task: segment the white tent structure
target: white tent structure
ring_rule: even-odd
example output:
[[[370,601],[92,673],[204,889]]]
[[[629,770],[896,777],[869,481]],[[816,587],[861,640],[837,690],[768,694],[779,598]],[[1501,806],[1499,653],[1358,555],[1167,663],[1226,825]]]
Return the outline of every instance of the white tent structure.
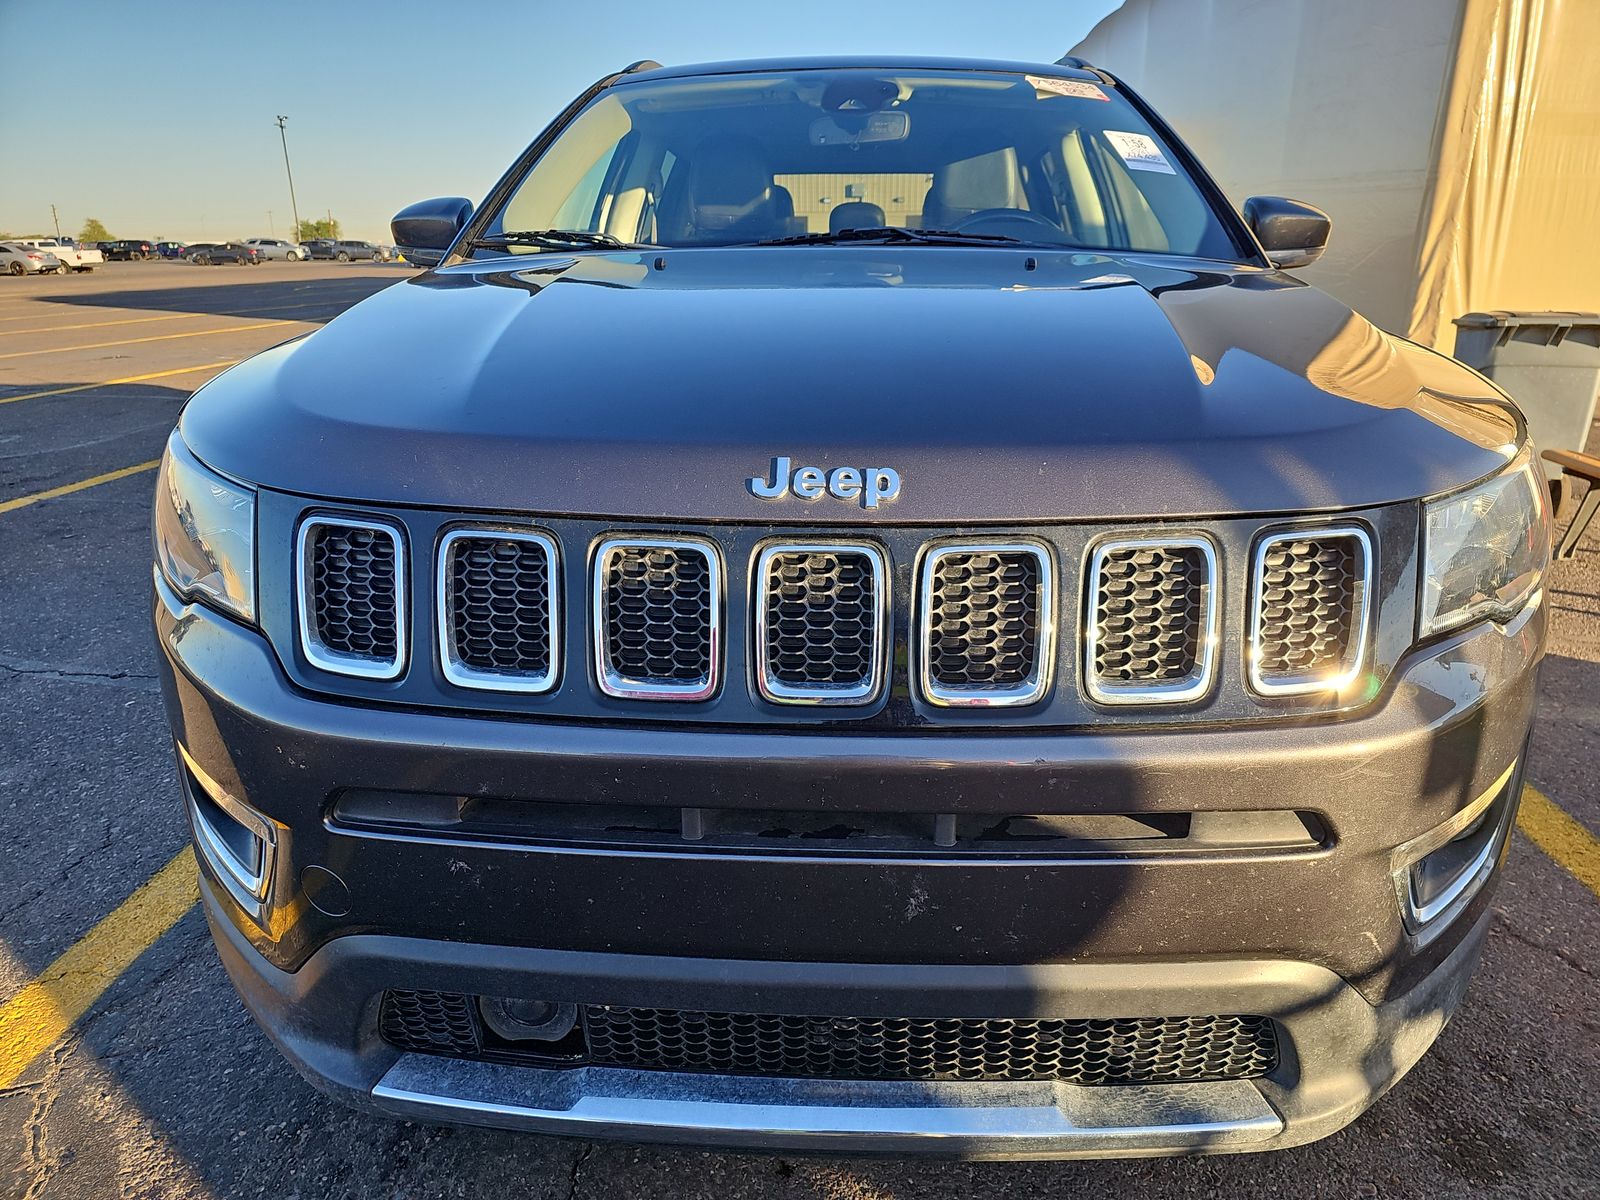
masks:
[[[1600,0],[1127,0],[1071,51],[1127,81],[1174,124],[1236,203],[1253,194],[1285,195],[1323,206],[1335,220],[1331,250],[1306,276],[1383,327],[1449,352],[1455,340],[1451,320],[1469,311],[1501,309],[1600,311]]]

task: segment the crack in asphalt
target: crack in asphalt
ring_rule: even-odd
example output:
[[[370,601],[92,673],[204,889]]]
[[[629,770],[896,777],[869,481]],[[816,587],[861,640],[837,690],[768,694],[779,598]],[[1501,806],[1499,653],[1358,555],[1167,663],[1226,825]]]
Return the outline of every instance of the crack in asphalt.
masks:
[[[35,903],[58,886],[67,883],[71,874],[92,856],[106,853],[112,849],[113,843],[112,825],[109,817],[100,817],[102,832],[98,843],[80,850],[75,856],[59,865],[51,878],[41,884],[20,900],[0,909],[0,925],[6,924],[11,917]]]
[[[0,661],[0,670],[14,676],[43,678],[74,682],[122,684],[133,684],[132,690],[144,692],[157,692],[158,676],[128,671],[106,672],[68,670],[25,661]]]
[[[1505,933],[1514,940],[1530,948],[1545,951],[1575,971],[1589,978],[1594,978],[1595,974],[1589,967],[1575,958],[1570,952],[1542,940],[1530,934],[1525,933],[1514,925],[1509,915],[1504,909],[1497,908],[1493,910],[1496,919],[1494,931]]]
[[[26,1149],[26,1168],[32,1177],[21,1200],[37,1200],[48,1186],[53,1170],[64,1160],[61,1152],[51,1150],[49,1136],[49,1114],[61,1096],[60,1085],[64,1059],[81,1041],[81,1033],[70,1033],[49,1052],[48,1065],[37,1086],[38,1091],[25,1127]]]
[[[569,1171],[567,1191],[563,1200],[573,1200],[577,1193],[582,1169],[596,1149],[595,1143],[591,1142],[584,1145],[582,1149],[575,1155]]]

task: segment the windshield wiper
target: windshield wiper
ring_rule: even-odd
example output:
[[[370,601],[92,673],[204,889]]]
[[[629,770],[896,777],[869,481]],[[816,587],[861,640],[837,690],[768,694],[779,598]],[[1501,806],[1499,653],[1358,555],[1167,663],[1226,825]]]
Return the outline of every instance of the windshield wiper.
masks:
[[[994,245],[1023,244],[1022,240],[1008,235],[933,229],[896,227],[853,227],[830,232],[801,234],[760,240],[752,244],[762,246],[846,244],[850,243],[883,244],[903,243],[912,244],[990,244]]]
[[[538,246],[561,249],[574,247],[617,248],[627,248],[632,245],[606,233],[577,230],[550,229],[534,231],[508,231],[495,235],[486,235],[473,239],[469,244],[469,248],[479,247]]]

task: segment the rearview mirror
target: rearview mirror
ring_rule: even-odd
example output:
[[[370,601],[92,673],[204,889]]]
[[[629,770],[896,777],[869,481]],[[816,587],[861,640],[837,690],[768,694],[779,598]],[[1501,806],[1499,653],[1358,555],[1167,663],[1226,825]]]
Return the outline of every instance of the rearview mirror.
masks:
[[[810,141],[813,146],[857,145],[893,141],[903,141],[909,136],[910,126],[909,113],[896,110],[861,114],[853,112],[843,112],[833,117],[824,116],[813,121],[810,127]]]
[[[1275,196],[1255,196],[1245,201],[1242,211],[1247,224],[1255,234],[1269,260],[1277,268],[1291,268],[1309,265],[1321,257],[1327,248],[1331,233],[1331,219],[1324,211],[1303,202]]]
[[[446,197],[422,201],[405,208],[392,219],[391,228],[393,241],[406,260],[425,267],[437,266],[456,237],[471,217],[474,207],[471,201],[460,197]]]

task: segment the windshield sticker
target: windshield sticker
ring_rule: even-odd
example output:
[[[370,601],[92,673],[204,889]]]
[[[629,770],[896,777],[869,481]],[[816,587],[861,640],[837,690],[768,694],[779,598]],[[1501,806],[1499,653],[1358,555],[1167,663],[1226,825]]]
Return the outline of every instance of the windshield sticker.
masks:
[[[1029,75],[1025,78],[1033,85],[1037,92],[1069,97],[1091,99],[1109,102],[1109,97],[1098,85],[1087,82]],[[1043,95],[1039,98],[1049,98]]]
[[[1156,142],[1149,136],[1137,133],[1105,130],[1104,135],[1111,143],[1130,170],[1138,170],[1169,174],[1176,174],[1175,170],[1165,157]]]

